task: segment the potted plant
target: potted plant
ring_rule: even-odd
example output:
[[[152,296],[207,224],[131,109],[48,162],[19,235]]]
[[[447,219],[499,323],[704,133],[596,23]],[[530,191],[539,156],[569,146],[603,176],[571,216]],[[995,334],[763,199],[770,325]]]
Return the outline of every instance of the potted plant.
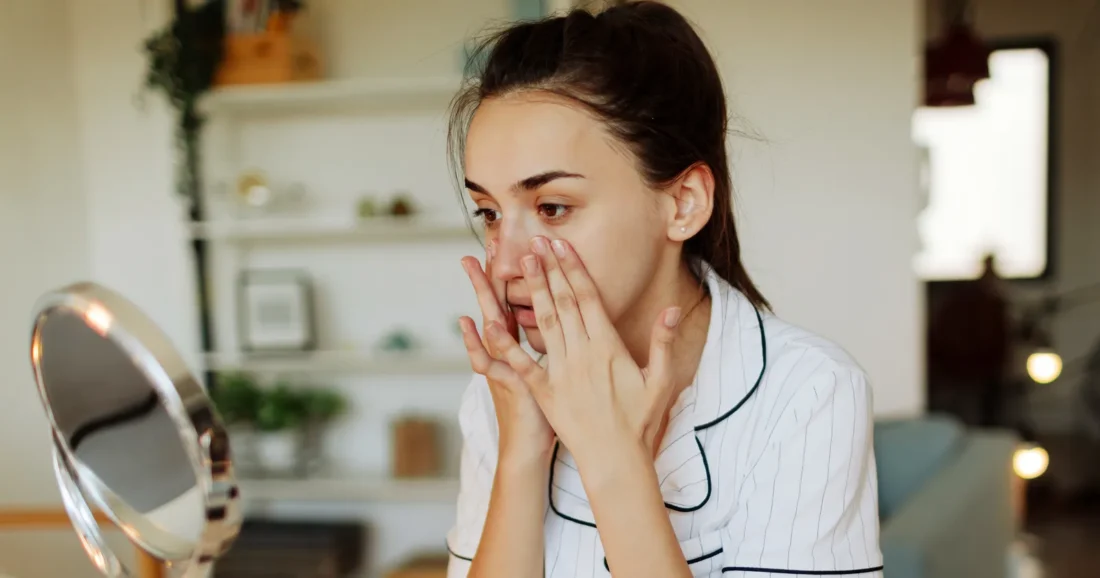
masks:
[[[232,454],[235,460],[245,469],[256,460],[254,449],[254,429],[263,394],[257,382],[251,375],[244,373],[229,373],[218,375],[215,387],[211,390],[211,397],[228,430]]]
[[[255,426],[257,434],[256,441],[256,451],[259,464],[267,473],[278,474],[300,473],[302,458],[302,435],[306,417],[306,398],[285,382],[277,383],[271,390],[263,392],[256,416]]]
[[[328,425],[346,410],[346,401],[341,394],[333,390],[315,388],[311,388],[303,392],[306,418],[305,422],[303,442],[303,458],[307,469],[312,471],[319,467],[323,459],[323,440],[325,431]]]

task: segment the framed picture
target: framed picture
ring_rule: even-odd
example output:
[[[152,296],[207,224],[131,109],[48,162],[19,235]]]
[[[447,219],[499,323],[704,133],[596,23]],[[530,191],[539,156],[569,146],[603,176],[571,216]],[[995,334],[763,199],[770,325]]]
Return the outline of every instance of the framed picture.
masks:
[[[272,270],[252,270],[241,273],[238,289],[239,332],[242,350],[252,352],[283,352],[312,350],[316,345],[312,284],[306,274],[300,271]]]

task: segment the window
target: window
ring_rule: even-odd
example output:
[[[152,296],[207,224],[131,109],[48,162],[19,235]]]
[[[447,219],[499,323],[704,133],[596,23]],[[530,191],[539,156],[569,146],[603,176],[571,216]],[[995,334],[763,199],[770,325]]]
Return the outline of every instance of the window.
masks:
[[[921,246],[914,263],[918,276],[929,281],[971,279],[980,275],[984,255],[993,254],[1000,277],[1019,279],[1042,277],[1047,271],[1049,256],[1049,120],[1051,65],[1049,51],[1036,47],[995,49],[990,56],[990,77],[975,86],[975,105],[970,107],[917,109],[913,119],[913,136],[923,155],[921,179],[926,202],[917,220]]]

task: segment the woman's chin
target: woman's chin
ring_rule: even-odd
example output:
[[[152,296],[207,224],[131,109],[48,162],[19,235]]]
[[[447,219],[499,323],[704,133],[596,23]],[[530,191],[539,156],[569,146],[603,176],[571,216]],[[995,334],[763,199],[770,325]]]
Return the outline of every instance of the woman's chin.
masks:
[[[523,328],[524,336],[529,347],[538,353],[545,355],[546,353],[546,349],[544,341],[540,331],[536,328]]]

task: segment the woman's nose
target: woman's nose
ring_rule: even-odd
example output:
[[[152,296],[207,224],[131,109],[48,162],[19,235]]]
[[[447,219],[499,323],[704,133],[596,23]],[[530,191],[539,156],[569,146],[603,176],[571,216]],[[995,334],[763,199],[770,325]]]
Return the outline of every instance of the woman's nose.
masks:
[[[521,259],[530,252],[530,237],[525,234],[502,234],[492,240],[493,260],[492,275],[503,282],[523,277]]]

